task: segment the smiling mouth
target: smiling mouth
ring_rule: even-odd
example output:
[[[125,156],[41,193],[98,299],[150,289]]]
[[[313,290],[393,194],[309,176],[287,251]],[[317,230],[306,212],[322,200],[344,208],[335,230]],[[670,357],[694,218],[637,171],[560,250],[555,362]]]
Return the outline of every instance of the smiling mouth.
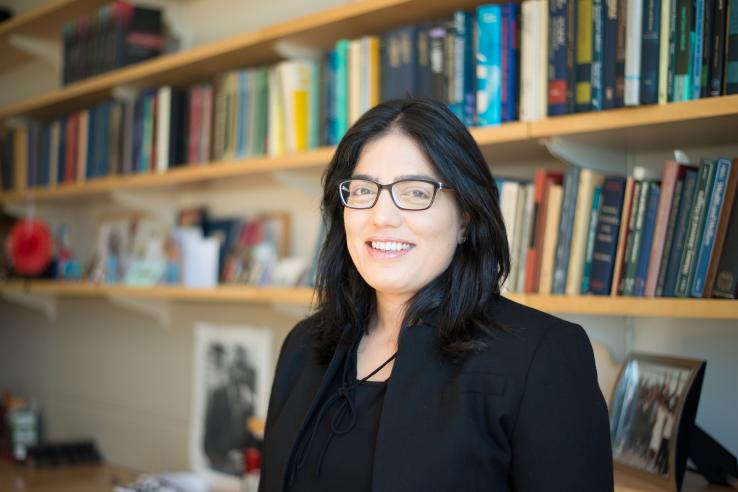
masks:
[[[378,252],[391,253],[399,253],[406,252],[415,247],[415,245],[409,243],[401,242],[391,242],[367,241],[366,244],[373,250]]]

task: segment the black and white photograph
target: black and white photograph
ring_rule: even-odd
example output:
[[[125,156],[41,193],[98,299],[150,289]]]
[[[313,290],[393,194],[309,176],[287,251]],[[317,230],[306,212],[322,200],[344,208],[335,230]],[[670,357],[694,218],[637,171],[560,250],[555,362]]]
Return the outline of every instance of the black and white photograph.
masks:
[[[220,483],[236,482],[243,472],[243,452],[247,448],[256,446],[260,436],[254,435],[248,426],[251,419],[265,419],[271,380],[273,335],[269,328],[246,326],[220,326],[202,323],[196,327],[195,343],[193,428],[191,435],[191,453],[193,468]]]

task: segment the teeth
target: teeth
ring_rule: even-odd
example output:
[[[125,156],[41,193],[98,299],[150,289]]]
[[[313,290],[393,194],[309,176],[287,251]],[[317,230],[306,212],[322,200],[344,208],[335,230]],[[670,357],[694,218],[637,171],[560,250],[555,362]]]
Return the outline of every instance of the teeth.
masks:
[[[384,242],[372,241],[371,244],[372,248],[385,251],[401,251],[410,249],[411,247],[408,243],[392,242]]]

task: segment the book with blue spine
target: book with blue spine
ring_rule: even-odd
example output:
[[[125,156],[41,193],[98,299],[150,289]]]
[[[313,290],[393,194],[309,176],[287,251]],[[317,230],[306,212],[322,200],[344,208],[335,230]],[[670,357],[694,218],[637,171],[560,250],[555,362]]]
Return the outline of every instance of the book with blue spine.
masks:
[[[566,0],[549,0],[549,6],[548,79],[548,115],[552,116],[566,114],[568,110],[567,104],[568,80],[567,57],[567,27],[568,5]]]
[[[477,12],[478,31],[477,40],[477,110],[479,126],[498,125],[502,122],[501,93],[501,59],[502,9],[500,5],[485,5],[478,7]]]
[[[336,96],[335,92],[336,88],[336,72],[337,54],[335,48],[327,53],[324,60],[325,72],[324,77],[325,83],[323,87],[324,93],[324,105],[324,120],[322,123],[325,129],[324,145],[332,146],[337,144],[336,136],[337,132],[336,127]],[[385,77],[385,81],[390,80],[390,70],[385,71],[383,66],[383,73]]]
[[[97,120],[99,112],[99,107],[91,107],[89,111],[87,139],[87,153],[85,178],[89,179],[96,176],[96,165],[97,159],[96,152],[97,148],[95,144],[97,133]]]
[[[639,297],[644,296],[644,289],[648,270],[650,254],[654,233],[660,197],[660,187],[658,182],[649,182],[649,189],[642,229],[641,240],[634,278],[633,295]]]
[[[626,181],[623,177],[607,177],[603,183],[600,210],[597,222],[597,227],[593,249],[591,267],[589,277],[589,289],[592,294],[603,295],[610,295],[616,251],[618,244],[618,239],[621,226],[621,219]]]
[[[518,97],[520,66],[519,67],[520,53],[519,35],[520,11],[519,4],[511,2],[502,5],[503,32],[501,59],[501,118],[503,122],[518,120],[518,109],[519,97]]]
[[[597,226],[597,222],[599,214],[602,192],[602,186],[597,186],[594,191],[592,205],[588,227],[588,233],[585,254],[585,259],[582,276],[582,281],[580,291],[583,295],[589,293],[590,289],[590,276]]]
[[[576,209],[577,193],[578,193],[581,170],[579,167],[572,167],[565,176],[561,213],[559,218],[558,233],[558,240],[556,246],[555,253],[553,279],[551,289],[552,294],[564,294],[565,292],[572,237],[572,231]]]
[[[726,35],[725,47],[726,45],[723,88],[723,94],[733,94],[738,93],[738,0],[727,0],[729,3],[727,12],[726,27]]]
[[[706,221],[696,257],[696,264],[691,273],[689,282],[690,288],[690,295],[693,297],[701,298],[704,290],[707,271],[714,243],[717,226],[719,220],[723,205],[728,178],[730,174],[732,163],[730,159],[722,158],[718,160],[715,177],[706,216]]]
[[[691,99],[691,93],[692,81],[691,74],[692,66],[691,48],[693,33],[693,21],[691,0],[676,0],[676,10],[675,15],[676,21],[674,25],[675,41],[673,87],[673,101],[686,101]]]
[[[658,100],[659,68],[660,56],[661,0],[644,0],[642,44],[641,67],[641,81],[640,96],[641,104],[656,104]]]

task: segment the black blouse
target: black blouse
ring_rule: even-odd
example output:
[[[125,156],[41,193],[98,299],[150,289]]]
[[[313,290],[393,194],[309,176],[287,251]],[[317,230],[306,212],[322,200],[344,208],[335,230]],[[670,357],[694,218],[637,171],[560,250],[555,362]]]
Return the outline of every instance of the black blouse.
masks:
[[[344,370],[337,373],[315,419],[311,422],[309,432],[300,442],[293,468],[290,473],[289,490],[293,492],[321,490],[325,492],[350,490],[358,492],[371,491],[374,449],[388,380],[384,381],[366,381],[394,358],[396,354],[360,381],[356,375],[357,357],[356,352],[361,336],[356,341],[344,360]]]

